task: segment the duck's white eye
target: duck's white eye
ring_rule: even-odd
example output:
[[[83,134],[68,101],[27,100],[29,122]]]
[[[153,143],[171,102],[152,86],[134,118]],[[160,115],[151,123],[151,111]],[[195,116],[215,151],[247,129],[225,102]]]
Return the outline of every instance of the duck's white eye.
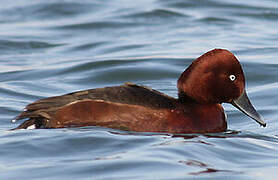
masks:
[[[229,77],[231,81],[234,81],[236,78],[236,76],[234,75],[230,75]]]

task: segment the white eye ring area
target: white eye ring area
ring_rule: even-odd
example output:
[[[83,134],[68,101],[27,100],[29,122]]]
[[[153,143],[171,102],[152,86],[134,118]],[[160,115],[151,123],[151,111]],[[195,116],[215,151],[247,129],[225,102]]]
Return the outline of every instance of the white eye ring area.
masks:
[[[236,78],[236,76],[234,75],[230,75],[229,77],[231,81],[234,81]]]

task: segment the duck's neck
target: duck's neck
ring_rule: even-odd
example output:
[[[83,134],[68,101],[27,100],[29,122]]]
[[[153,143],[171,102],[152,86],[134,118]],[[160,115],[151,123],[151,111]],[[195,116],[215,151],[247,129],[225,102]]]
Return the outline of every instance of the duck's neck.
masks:
[[[195,100],[190,97],[184,92],[183,91],[179,91],[178,96],[178,100],[183,103],[194,103],[198,104]]]

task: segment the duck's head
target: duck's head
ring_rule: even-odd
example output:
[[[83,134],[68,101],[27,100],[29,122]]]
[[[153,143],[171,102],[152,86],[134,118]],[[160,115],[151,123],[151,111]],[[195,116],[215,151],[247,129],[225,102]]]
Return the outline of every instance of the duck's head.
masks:
[[[204,54],[195,60],[193,62],[181,75],[178,81],[179,99],[182,101],[193,101],[200,104],[225,103],[230,103],[247,115],[253,119],[261,125],[265,127],[267,123],[265,123],[252,105],[246,93],[245,88],[245,79],[243,71],[241,66],[238,60],[232,53],[227,50],[221,49],[214,49]]]

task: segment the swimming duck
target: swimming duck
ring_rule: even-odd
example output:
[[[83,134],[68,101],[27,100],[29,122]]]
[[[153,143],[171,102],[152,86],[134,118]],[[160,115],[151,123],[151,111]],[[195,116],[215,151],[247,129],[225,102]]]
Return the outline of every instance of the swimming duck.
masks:
[[[227,130],[227,122],[222,103],[230,103],[262,126],[266,127],[266,123],[262,119],[250,102],[245,89],[245,77],[241,65],[235,56],[227,50],[223,49],[214,49],[197,58],[180,76],[177,83],[178,93],[178,98],[174,98],[151,88],[130,83],[119,86],[101,88],[85,90],[48,98],[38,100],[26,106],[24,111],[19,114],[12,122],[22,119],[28,119],[14,129],[47,128],[58,128],[92,126],[99,126],[130,131],[147,132],[186,133],[203,133],[222,132]]]

